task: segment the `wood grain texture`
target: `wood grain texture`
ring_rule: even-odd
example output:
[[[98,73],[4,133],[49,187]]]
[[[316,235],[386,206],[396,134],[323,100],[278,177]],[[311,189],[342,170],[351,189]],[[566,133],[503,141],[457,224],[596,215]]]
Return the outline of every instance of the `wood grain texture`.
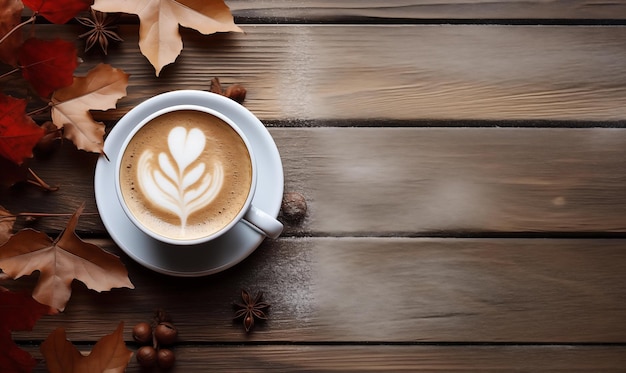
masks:
[[[475,20],[573,20],[618,20],[626,18],[626,4],[620,1],[584,0],[498,0],[390,0],[383,2],[375,0],[348,0],[328,1],[292,0],[258,0],[253,2],[245,0],[229,0],[225,2],[230,8],[236,22],[280,23],[309,22],[384,22],[392,20]],[[24,12],[24,17],[29,16],[33,13],[27,8]],[[124,21],[133,21],[130,16]]]
[[[121,289],[98,294],[77,283],[64,314],[40,319],[33,332],[13,333],[17,340],[41,340],[59,325],[65,325],[70,339],[77,341],[93,341],[99,339],[104,331],[113,330],[121,320],[127,322],[126,338],[131,341],[130,326],[150,318],[154,309],[161,307],[169,311],[180,330],[180,344],[241,342],[354,343],[573,343],[626,343],[626,240],[500,239],[354,238],[285,238],[266,242],[242,263],[227,271],[213,276],[192,279],[167,277],[144,269],[124,255],[109,240],[90,241],[122,256],[135,286],[135,290]],[[233,322],[233,303],[239,296],[240,288],[248,288],[251,292],[264,291],[265,299],[272,304],[267,322],[257,326],[252,334],[246,335],[240,322]],[[29,279],[4,285],[15,290],[32,288]]]
[[[621,121],[626,119],[626,68],[623,63],[626,58],[623,42],[626,38],[626,27],[503,26],[389,25],[243,25],[245,33],[207,36],[186,29],[183,33],[185,48],[176,63],[165,68],[159,78],[155,77],[153,68],[138,50],[138,26],[122,26],[119,31],[125,42],[111,49],[105,61],[131,74],[128,96],[119,101],[117,110],[93,113],[97,119],[114,121],[138,103],[160,92],[179,89],[208,89],[212,78],[218,75],[225,85],[241,83],[249,90],[245,105],[261,119],[295,126],[314,121],[328,121],[366,119],[380,122],[422,120],[536,120]],[[71,40],[82,31],[80,27],[38,25],[38,32]],[[28,93],[23,81],[16,79],[5,81],[5,89],[19,98]],[[83,56],[85,61],[76,72],[81,75],[103,59],[98,52]],[[32,103],[32,110],[41,107],[43,103]]]
[[[598,231],[625,232],[623,216],[626,205],[623,192],[625,163],[626,133],[620,129],[524,129],[502,128],[473,129],[465,128],[438,129],[400,128],[316,128],[312,129],[273,129],[272,133],[279,145],[286,169],[286,190],[303,190],[311,205],[307,231],[317,235],[402,235],[479,232],[591,232]]]
[[[387,19],[536,19],[624,19],[626,15],[626,4],[619,1],[610,2],[595,0],[568,0],[546,1],[537,0],[523,1],[464,0],[460,1],[432,0],[394,0],[382,2],[374,0],[306,1],[298,0],[265,0],[252,2],[244,0],[231,0],[227,2],[236,18],[251,18],[268,22],[319,21],[330,22],[343,19],[358,21],[362,19],[374,19],[381,22]]]
[[[439,128],[270,128],[280,152],[285,175],[285,190],[302,193],[308,201],[308,214],[304,221],[288,225],[284,235],[344,236],[437,235],[532,232],[543,234],[592,232],[626,233],[626,222],[623,217],[626,201],[623,186],[626,182],[626,130],[605,128],[585,129]],[[31,186],[19,185],[0,193],[0,204],[13,212],[52,212],[71,213],[83,202],[87,203],[86,213],[97,213],[93,189],[94,166],[98,156],[74,150],[67,142],[63,149],[49,159],[33,162],[30,166],[49,183],[60,186],[59,192],[47,193]],[[98,215],[84,215],[78,229],[88,234],[106,234]],[[53,232],[61,230],[67,222],[65,218],[44,218],[34,224],[35,228]]]
[[[623,347],[520,346],[470,346],[282,346],[178,346],[174,349],[178,361],[171,373],[198,371],[225,372],[363,372],[463,372],[471,371],[482,372],[492,371],[503,372],[583,372],[614,373],[623,372],[626,361]],[[133,358],[126,372],[131,373],[143,372]],[[41,362],[33,372],[38,373],[47,372]],[[40,355],[36,349],[25,349],[35,356]],[[80,346],[83,351],[91,347]]]

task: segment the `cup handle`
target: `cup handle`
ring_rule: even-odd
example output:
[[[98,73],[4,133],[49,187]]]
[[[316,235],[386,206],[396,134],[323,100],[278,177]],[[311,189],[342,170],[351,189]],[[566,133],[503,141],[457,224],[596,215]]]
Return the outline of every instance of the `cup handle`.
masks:
[[[256,227],[258,229],[265,235],[270,238],[274,239],[278,237],[282,232],[283,228],[283,224],[268,214],[252,205],[251,205],[248,211],[244,217],[245,220]]]

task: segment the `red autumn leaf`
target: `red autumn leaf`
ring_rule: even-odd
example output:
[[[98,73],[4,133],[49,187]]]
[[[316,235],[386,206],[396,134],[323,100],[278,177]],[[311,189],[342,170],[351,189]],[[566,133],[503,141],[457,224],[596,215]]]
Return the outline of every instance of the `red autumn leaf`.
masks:
[[[3,288],[0,288],[0,365],[3,373],[22,373],[31,372],[37,363],[32,356],[27,352],[19,348],[13,341],[11,337],[11,331],[28,331],[32,329],[39,318],[42,316],[50,313],[50,308],[37,302],[28,294],[11,292]]]
[[[40,349],[46,361],[47,367],[50,373],[123,373],[125,370],[133,354],[133,352],[126,347],[123,337],[123,322],[121,321],[116,330],[112,333],[101,338],[87,356],[82,355],[71,342],[67,340],[66,333],[63,328],[58,328],[51,333],[45,341],[41,344]]]
[[[44,132],[30,117],[25,114],[26,104],[26,100],[18,99],[8,96],[0,94],[0,156],[10,160],[17,164],[21,164],[25,158],[32,157],[32,151],[34,147],[44,134]]]
[[[88,9],[93,2],[93,0],[23,0],[23,2],[28,8],[41,15],[51,22],[57,24],[64,24],[74,17],[80,12]]]
[[[27,162],[25,162],[20,165],[18,165],[12,161],[0,156],[0,170],[3,170],[0,173],[0,187],[10,187],[20,182],[27,180],[28,176],[28,171]]]
[[[50,40],[45,40],[34,38],[30,38],[24,42],[19,54],[18,59],[19,63],[22,68],[22,75],[33,87],[40,96],[47,97],[57,89],[69,86],[73,83],[73,73],[78,64],[77,51],[74,43],[60,39]]]

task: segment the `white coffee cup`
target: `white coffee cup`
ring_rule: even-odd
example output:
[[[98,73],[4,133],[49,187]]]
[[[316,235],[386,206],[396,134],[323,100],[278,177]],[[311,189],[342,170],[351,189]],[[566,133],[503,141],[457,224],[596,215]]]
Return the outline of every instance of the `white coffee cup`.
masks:
[[[218,111],[199,105],[175,105],[154,112],[138,123],[128,135],[122,144],[115,168],[115,183],[118,200],[129,220],[141,231],[157,240],[174,245],[193,245],[211,241],[227,232],[240,221],[245,221],[267,237],[274,238],[279,236],[283,228],[282,224],[276,219],[252,204],[256,188],[258,168],[256,164],[256,158],[248,140],[237,124]]]

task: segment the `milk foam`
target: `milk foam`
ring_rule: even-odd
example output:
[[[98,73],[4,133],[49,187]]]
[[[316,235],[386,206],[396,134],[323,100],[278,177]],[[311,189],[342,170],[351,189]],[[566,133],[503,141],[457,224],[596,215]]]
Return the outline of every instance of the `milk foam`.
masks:
[[[207,165],[199,159],[206,146],[206,139],[204,134],[200,129],[192,128],[188,131],[185,127],[175,127],[170,130],[167,138],[168,152],[161,152],[155,157],[154,152],[146,148],[139,157],[137,171],[137,182],[144,196],[154,205],[179,217],[180,221],[181,234],[184,233],[188,218],[195,212],[209,205],[218,195],[224,185],[224,172],[222,164],[216,160],[210,167],[211,172],[207,169]]]

